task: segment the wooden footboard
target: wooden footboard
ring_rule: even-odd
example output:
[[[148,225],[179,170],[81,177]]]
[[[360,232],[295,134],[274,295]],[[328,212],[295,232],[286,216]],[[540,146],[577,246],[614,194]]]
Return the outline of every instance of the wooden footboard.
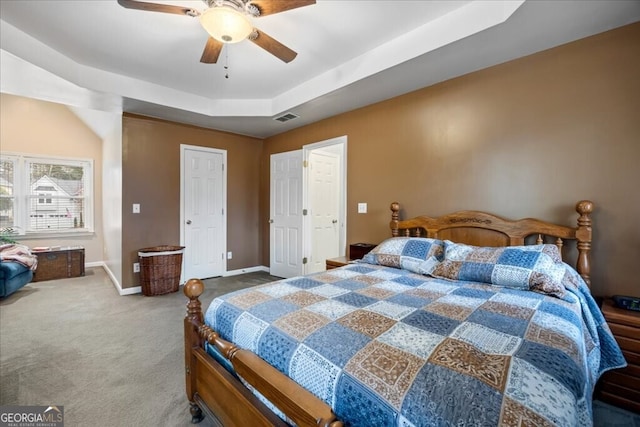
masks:
[[[238,375],[263,395],[288,417],[299,426],[313,426],[342,427],[342,422],[338,421],[330,406],[326,404],[250,351],[240,349],[233,344],[224,340],[213,330],[204,324],[201,303],[198,299],[204,289],[204,283],[198,279],[191,279],[184,285],[184,293],[189,299],[187,306],[187,314],[184,321],[186,388],[187,396],[192,406],[191,412],[195,423],[202,419],[202,410],[211,410],[219,422],[226,426],[284,426],[288,425],[258,399],[234,376],[206,352],[203,346],[205,341],[216,347],[225,358],[229,360]]]

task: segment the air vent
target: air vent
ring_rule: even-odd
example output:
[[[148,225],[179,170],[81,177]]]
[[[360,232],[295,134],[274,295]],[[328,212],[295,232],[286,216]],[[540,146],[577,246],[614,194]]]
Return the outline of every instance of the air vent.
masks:
[[[274,120],[281,122],[287,122],[287,121],[299,118],[299,116],[290,112],[288,112],[280,116],[274,118]]]

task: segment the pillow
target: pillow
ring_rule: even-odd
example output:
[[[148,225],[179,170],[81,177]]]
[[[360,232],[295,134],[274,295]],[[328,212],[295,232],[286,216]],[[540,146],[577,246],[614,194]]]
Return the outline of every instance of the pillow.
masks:
[[[436,277],[455,280],[481,282],[500,286],[534,291],[555,296],[562,298],[566,292],[562,282],[566,270],[556,246],[547,244],[524,246],[496,247],[479,247],[456,243],[449,241],[444,241],[444,258],[442,262],[434,266],[427,274]]]
[[[444,247],[443,241],[437,239],[414,237],[395,237],[386,240],[381,243],[364,256],[361,261],[367,263],[405,269],[409,271],[421,274],[425,274],[432,270],[434,265],[438,263],[442,258]]]

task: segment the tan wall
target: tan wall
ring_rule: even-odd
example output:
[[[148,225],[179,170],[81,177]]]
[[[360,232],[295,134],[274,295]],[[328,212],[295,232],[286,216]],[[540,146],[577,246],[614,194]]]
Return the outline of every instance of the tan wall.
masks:
[[[262,140],[254,138],[126,114],[123,119],[123,237],[122,241],[123,271],[123,288],[139,286],[139,275],[132,273],[132,264],[137,261],[137,253],[140,248],[167,244],[176,245],[180,243],[180,144],[186,144],[227,150],[227,251],[233,251],[233,259],[227,261],[227,271],[258,266],[262,258],[260,243],[258,197],[259,161],[262,150]],[[132,214],[132,203],[141,203],[141,214]]]
[[[2,93],[0,97],[0,147],[2,152],[10,152],[71,158],[94,159],[94,222],[95,232],[92,236],[66,237],[51,239],[21,239],[21,242],[31,247],[58,245],[64,246],[73,245],[85,246],[85,262],[101,262],[103,258],[102,213],[102,140],[68,108],[64,105],[11,95]]]
[[[568,224],[575,224],[574,204],[580,199],[595,201],[592,290],[595,295],[622,294],[640,295],[640,284],[635,267],[640,257],[640,190],[640,119],[640,24],[635,24],[464,76],[390,100],[331,118],[267,139],[262,157],[261,204],[263,264],[268,265],[269,156],[274,153],[296,149],[306,144],[342,135],[348,135],[348,242],[378,242],[388,236],[389,203],[398,200],[406,217],[422,214],[437,215],[460,209],[484,210],[512,218],[531,216]],[[369,214],[357,214],[357,202],[369,203]]]

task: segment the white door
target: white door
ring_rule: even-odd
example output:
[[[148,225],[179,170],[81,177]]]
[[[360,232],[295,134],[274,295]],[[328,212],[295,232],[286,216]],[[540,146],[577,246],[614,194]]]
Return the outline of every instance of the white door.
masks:
[[[326,270],[326,259],[340,256],[340,199],[341,195],[340,186],[340,159],[338,154],[318,149],[309,152],[307,173],[309,209],[311,234],[310,240],[311,254],[306,272],[311,273]]]
[[[226,151],[193,146],[182,145],[182,178],[181,201],[183,206],[181,240],[185,246],[183,278],[208,278],[222,275],[226,269],[226,260],[225,256],[226,240],[225,214],[226,202],[226,174],[224,167],[226,160]]]
[[[276,154],[271,155],[270,182],[270,275],[287,278],[302,275],[302,238],[303,234],[302,223],[302,193],[303,189],[302,168],[302,150]]]

